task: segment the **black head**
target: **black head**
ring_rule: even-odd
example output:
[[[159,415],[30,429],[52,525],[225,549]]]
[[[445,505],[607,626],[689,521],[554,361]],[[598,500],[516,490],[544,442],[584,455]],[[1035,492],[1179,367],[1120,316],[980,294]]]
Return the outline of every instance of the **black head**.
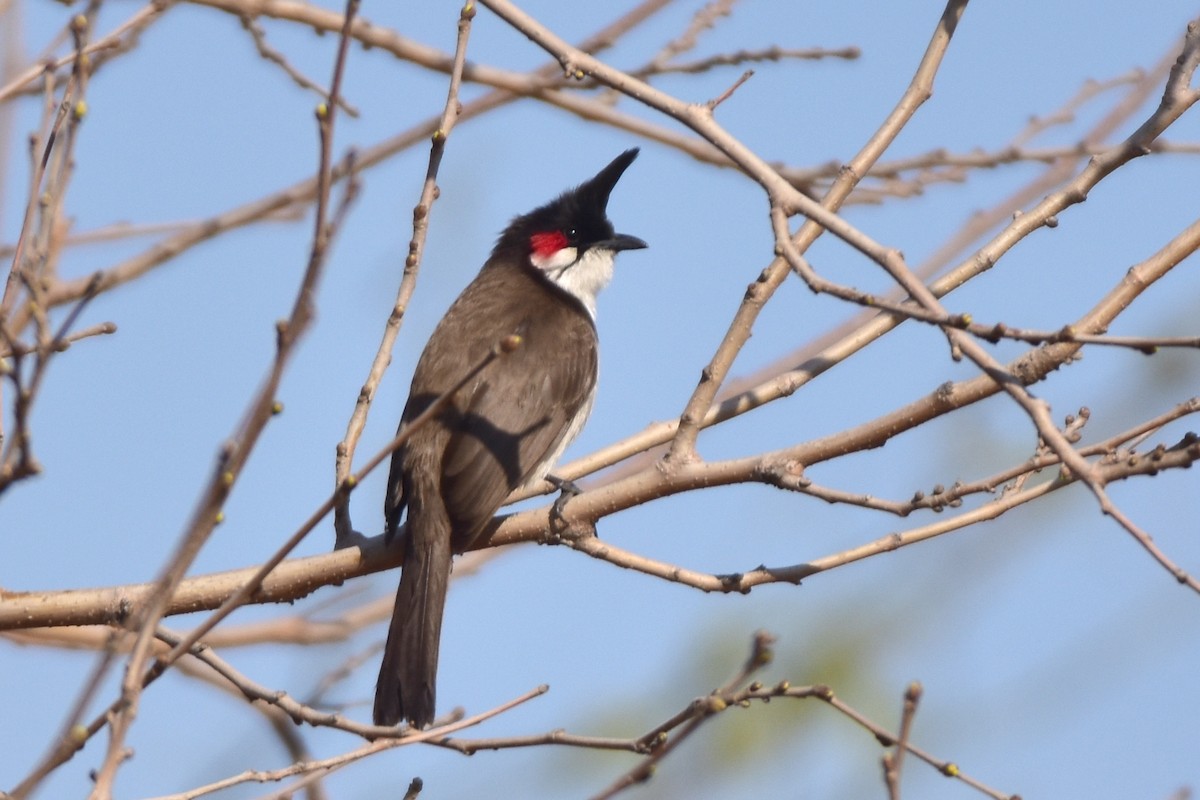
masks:
[[[581,259],[587,250],[594,248],[613,252],[647,247],[646,243],[637,237],[615,233],[606,211],[609,197],[619,178],[638,155],[638,148],[632,148],[619,155],[595,176],[543,206],[514,219],[502,234],[495,251],[532,257],[535,265],[551,265],[556,270],[567,268]]]

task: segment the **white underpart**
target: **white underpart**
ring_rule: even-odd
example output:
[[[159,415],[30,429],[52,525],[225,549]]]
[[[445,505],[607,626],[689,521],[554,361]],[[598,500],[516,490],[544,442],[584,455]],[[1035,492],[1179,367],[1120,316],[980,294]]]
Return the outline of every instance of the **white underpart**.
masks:
[[[553,470],[561,456],[581,431],[589,416],[593,405],[596,393],[596,384],[593,384],[592,390],[573,419],[568,426],[562,438],[556,446],[536,468],[520,489],[540,489],[541,481]]]
[[[612,279],[615,252],[604,248],[589,248],[581,257],[577,257],[577,249],[569,247],[560,250],[548,257],[532,256],[532,263],[563,289],[581,301],[594,321],[596,314],[596,296]],[[562,454],[580,433],[590,414],[596,394],[596,383],[554,449],[535,469],[525,484],[526,488],[539,487],[542,480],[552,471]]]
[[[582,302],[594,321],[596,316],[596,296],[610,282],[613,275],[614,251],[602,248],[589,248],[579,257],[576,248],[568,247],[557,251],[548,257],[542,257],[536,254],[532,258],[532,263],[559,286]]]

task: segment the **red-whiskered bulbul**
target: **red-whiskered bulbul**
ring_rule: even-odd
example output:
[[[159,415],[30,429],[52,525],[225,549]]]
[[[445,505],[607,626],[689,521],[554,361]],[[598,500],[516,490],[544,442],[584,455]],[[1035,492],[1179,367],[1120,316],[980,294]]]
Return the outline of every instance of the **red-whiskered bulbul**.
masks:
[[[376,689],[374,723],[391,726],[404,719],[419,730],[433,721],[440,632],[453,552],[467,549],[515,488],[545,478],[559,456],[581,429],[592,407],[597,380],[598,342],[594,319],[597,293],[611,280],[616,252],[647,247],[638,237],[615,233],[606,212],[609,194],[639,150],[625,151],[591,179],[532,212],[515,218],[503,232],[480,272],[449,308],[427,343],[416,367],[400,429],[459,383],[506,337],[520,336],[520,346],[483,370],[450,396],[438,414],[422,426],[393,454],[384,509],[389,539],[397,530],[402,512],[407,508],[406,541],[402,572]]]

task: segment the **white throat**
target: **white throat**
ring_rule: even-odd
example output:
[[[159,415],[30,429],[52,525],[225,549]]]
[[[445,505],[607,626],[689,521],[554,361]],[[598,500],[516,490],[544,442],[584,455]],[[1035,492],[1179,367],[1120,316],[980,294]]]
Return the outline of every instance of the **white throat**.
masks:
[[[576,258],[577,248],[564,248],[545,258],[534,255],[532,259],[534,266],[543,271],[553,282],[578,299],[585,307],[594,321],[596,316],[596,296],[612,280],[615,251],[594,246],[585,251],[581,257]]]

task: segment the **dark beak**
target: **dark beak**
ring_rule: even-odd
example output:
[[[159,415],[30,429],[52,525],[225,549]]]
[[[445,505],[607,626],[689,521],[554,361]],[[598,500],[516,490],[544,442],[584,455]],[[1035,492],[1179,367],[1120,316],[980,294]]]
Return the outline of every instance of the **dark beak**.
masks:
[[[615,252],[627,250],[643,249],[648,247],[648,244],[643,240],[635,236],[623,234],[615,234],[613,237],[593,243],[592,247],[610,250]]]

